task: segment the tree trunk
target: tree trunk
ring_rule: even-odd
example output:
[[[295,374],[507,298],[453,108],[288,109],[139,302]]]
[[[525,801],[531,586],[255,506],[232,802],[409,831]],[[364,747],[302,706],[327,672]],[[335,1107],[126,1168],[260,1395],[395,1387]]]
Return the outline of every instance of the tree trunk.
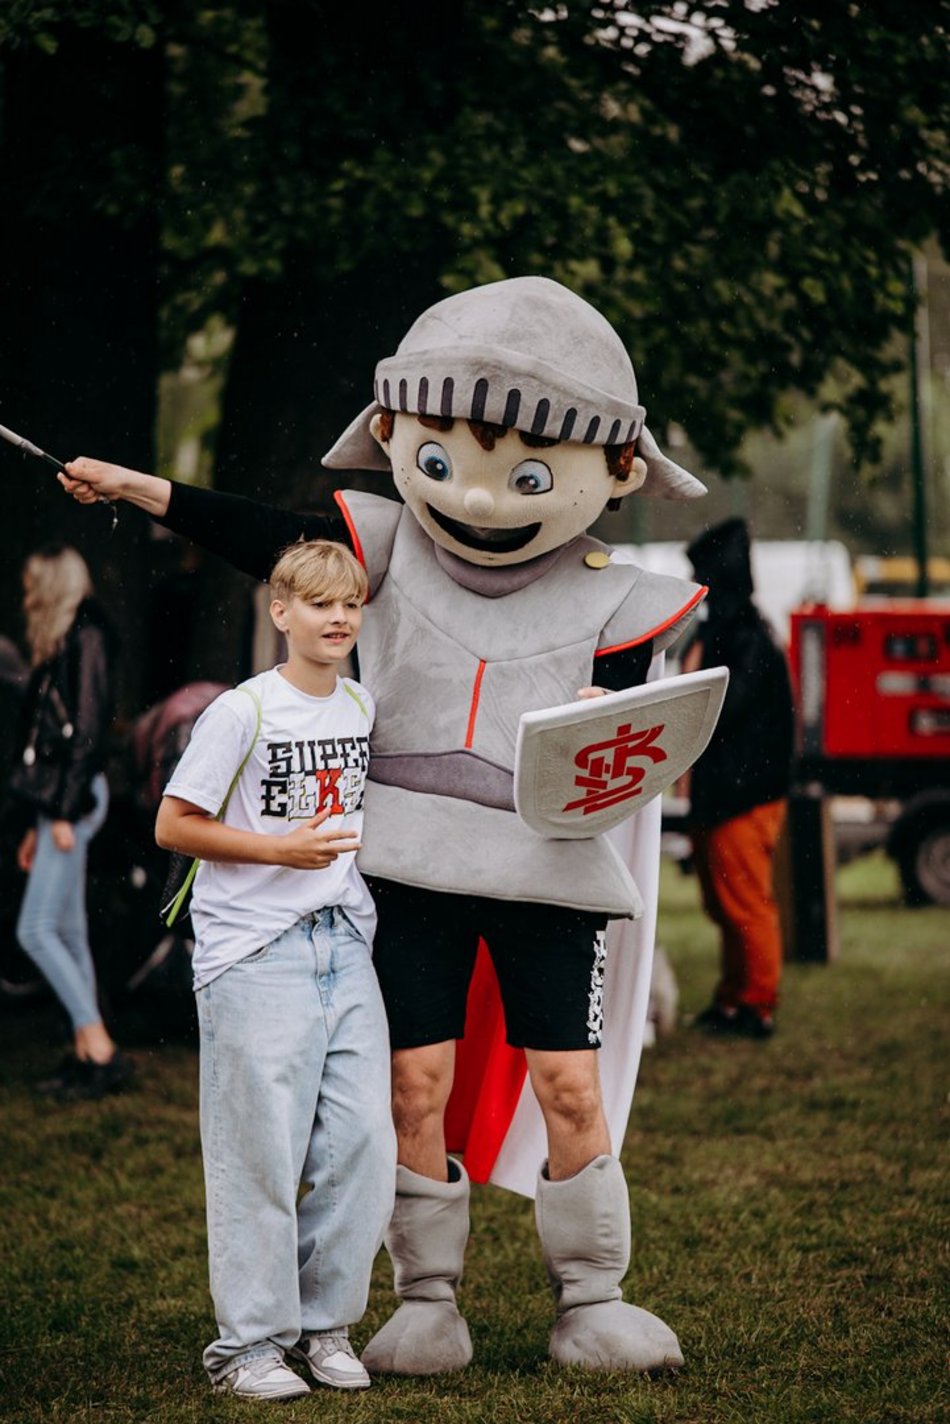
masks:
[[[153,465],[157,377],[157,312],[158,190],[162,141],[162,53],[117,47],[84,32],[66,32],[55,55],[20,48],[6,56],[0,82],[0,190],[4,195],[4,219],[0,229],[0,421],[65,461],[83,452],[147,470]],[[125,712],[136,710],[148,651],[143,640],[150,557],[148,523],[124,508],[114,533],[107,509],[83,509],[63,494],[51,469],[4,446],[0,450],[7,557],[0,564],[0,597],[4,632],[18,632],[19,572],[28,551],[52,539],[75,544],[89,564],[99,594],[120,631],[124,651],[120,703]],[[121,187],[114,170],[126,170]]]
[[[296,509],[333,511],[332,490],[342,487],[394,492],[387,474],[350,475],[322,470],[319,460],[345,427],[372,399],[375,362],[392,353],[411,321],[444,293],[436,285],[440,264],[432,245],[446,239],[422,225],[410,252],[393,252],[391,260],[354,266],[326,251],[321,232],[288,232],[280,251],[281,275],[277,280],[250,279],[242,292],[217,444],[214,486]],[[296,178],[302,190],[331,183],[340,157],[380,146],[393,153],[395,188],[412,138],[405,130],[406,116],[418,110],[420,75],[438,71],[446,103],[453,103],[451,13],[432,3],[404,10],[394,26],[388,0],[368,0],[360,7],[274,0],[268,5],[269,63],[268,159],[259,201],[276,213],[281,207],[279,194],[269,198],[270,173],[286,186],[295,155],[304,166]],[[251,592],[246,579],[216,569],[205,583],[193,657],[202,675],[229,678],[245,670]],[[340,143],[340,126],[352,118],[355,126]]]

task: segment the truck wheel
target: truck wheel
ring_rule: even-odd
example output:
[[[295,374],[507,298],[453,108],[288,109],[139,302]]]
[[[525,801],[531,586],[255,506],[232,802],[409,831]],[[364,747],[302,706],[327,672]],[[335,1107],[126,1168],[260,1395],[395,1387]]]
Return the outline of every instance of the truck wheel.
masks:
[[[931,903],[950,906],[950,820],[922,826],[919,835],[902,848],[899,865],[906,902],[910,905],[921,905]]]

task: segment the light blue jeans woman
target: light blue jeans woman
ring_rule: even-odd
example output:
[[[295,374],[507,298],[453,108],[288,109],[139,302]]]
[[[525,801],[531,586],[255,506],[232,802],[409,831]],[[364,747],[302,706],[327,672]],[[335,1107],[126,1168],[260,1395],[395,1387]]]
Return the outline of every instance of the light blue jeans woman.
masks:
[[[234,964],[196,992],[200,1035],[200,1124],[206,1188],[211,1290],[220,1336],[204,1351],[204,1364],[213,1382],[256,1357],[280,1359],[304,1335],[345,1332],[365,1311],[373,1261],[392,1212],[395,1186],[395,1136],[391,1118],[388,1026],[369,947],[338,908],[326,908],[304,917],[258,951]]]
[[[35,853],[17,924],[18,942],[53,989],[70,1018],[74,1032],[101,1021],[94,965],[90,951],[86,907],[86,873],[89,842],[103,825],[108,807],[108,789],[105,776],[100,773],[90,785],[96,805],[74,825],[75,845],[71,851],[59,850],[53,842],[51,821],[43,817],[38,821]]]

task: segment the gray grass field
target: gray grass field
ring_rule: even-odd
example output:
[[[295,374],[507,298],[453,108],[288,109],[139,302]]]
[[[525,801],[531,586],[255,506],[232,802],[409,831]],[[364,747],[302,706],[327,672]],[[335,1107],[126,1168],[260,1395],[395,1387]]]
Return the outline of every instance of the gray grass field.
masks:
[[[890,865],[874,857],[840,871],[842,957],[834,967],[789,967],[778,1035],[770,1044],[710,1041],[685,1026],[645,1056],[624,1154],[633,1210],[635,1249],[626,1297],[658,1312],[679,1332],[688,1365],[676,1378],[659,1381],[558,1372],[544,1360],[551,1307],[527,1201],[491,1188],[477,1191],[463,1302],[476,1348],[476,1364],[461,1377],[377,1382],[367,1394],[344,1398],[325,1390],[291,1406],[255,1406],[212,1396],[201,1371],[200,1352],[212,1326],[205,1276],[201,1174],[197,1148],[195,1055],[187,1045],[137,1048],[142,1087],[124,1100],[60,1108],[33,1099],[29,1080],[48,1064],[55,1021],[48,1008],[3,1017],[0,1053],[0,1286],[0,1415],[20,1424],[128,1424],[265,1418],[430,1424],[556,1424],[577,1420],[621,1424],[892,1424],[936,1424],[950,1413],[946,1368],[947,1082],[946,1017],[950,979],[950,910],[902,910]],[[714,974],[714,935],[697,908],[695,883],[666,867],[660,935],[675,968],[686,1014],[705,1005]],[[381,1256],[369,1314],[356,1333],[359,1343],[384,1319],[390,1299],[388,1265]]]

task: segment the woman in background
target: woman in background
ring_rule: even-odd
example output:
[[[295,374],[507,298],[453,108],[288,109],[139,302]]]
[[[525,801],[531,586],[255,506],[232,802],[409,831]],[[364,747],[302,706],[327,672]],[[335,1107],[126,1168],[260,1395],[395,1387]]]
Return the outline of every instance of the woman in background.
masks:
[[[73,1049],[52,1077],[38,1085],[40,1091],[60,1099],[97,1098],[122,1090],[129,1082],[133,1067],[116,1046],[104,1024],[98,1002],[95,971],[89,945],[85,900],[87,846],[105,820],[109,792],[103,770],[113,709],[114,636],[92,595],[92,582],[84,559],[69,546],[50,545],[29,556],[23,572],[23,606],[32,671],[25,698],[10,789],[22,830],[17,859],[28,880],[17,926],[18,941],[52,987],[72,1022]]]

